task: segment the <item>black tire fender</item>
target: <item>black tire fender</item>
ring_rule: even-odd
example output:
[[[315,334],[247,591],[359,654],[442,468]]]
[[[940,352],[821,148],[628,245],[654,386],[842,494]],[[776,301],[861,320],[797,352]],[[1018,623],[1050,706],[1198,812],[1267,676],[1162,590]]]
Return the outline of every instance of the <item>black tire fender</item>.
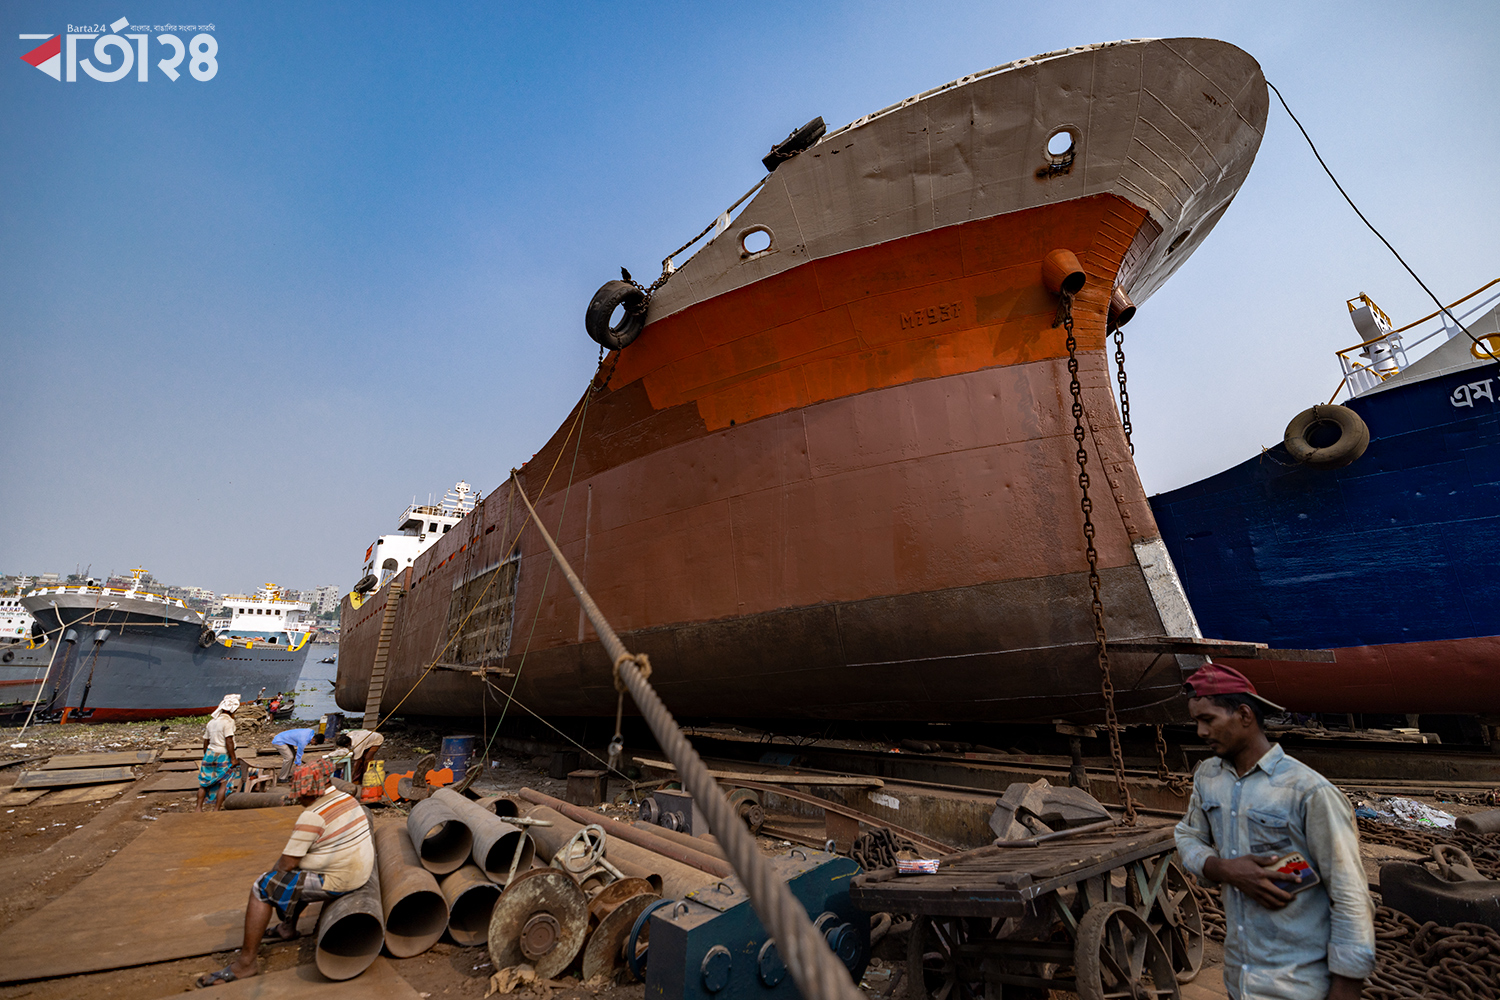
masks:
[[[634,285],[620,280],[610,280],[598,290],[587,308],[585,320],[586,331],[592,340],[610,350],[620,350],[632,343],[645,327],[647,298],[644,292]],[[611,318],[616,308],[624,305],[625,313],[618,325],[611,325]]]
[[[197,642],[200,647],[206,649],[212,646],[217,637],[214,630],[205,626],[200,632]]]
[[[13,661],[15,657],[15,654],[13,650],[7,650],[0,658],[0,662],[9,663]]]
[[[354,593],[361,594],[374,590],[378,583],[377,577],[373,574],[367,574],[358,581],[352,589]]]
[[[1335,469],[1347,466],[1362,456],[1370,443],[1369,428],[1360,416],[1348,407],[1335,404],[1320,404],[1303,411],[1295,416],[1285,430],[1284,443],[1291,456],[1300,463],[1316,469]]]

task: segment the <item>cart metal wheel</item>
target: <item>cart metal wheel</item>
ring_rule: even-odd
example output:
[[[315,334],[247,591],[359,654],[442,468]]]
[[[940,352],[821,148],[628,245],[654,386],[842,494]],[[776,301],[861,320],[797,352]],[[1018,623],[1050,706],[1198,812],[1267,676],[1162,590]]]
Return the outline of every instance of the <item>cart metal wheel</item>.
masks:
[[[1163,883],[1149,910],[1143,913],[1139,889],[1133,879],[1130,884],[1130,901],[1138,914],[1142,915],[1170,957],[1178,982],[1185,983],[1192,981],[1200,970],[1203,962],[1205,936],[1202,912],[1183,871],[1173,862],[1162,860],[1168,869]]]
[[[1078,928],[1075,952],[1076,989],[1081,1000],[1179,1000],[1178,982],[1168,954],[1147,923],[1130,907],[1121,903],[1099,903],[1089,908]]]
[[[961,946],[969,941],[968,929],[963,918],[916,915],[908,941],[907,970],[908,1000],[980,1000],[984,996],[983,979],[977,964],[961,953]]]

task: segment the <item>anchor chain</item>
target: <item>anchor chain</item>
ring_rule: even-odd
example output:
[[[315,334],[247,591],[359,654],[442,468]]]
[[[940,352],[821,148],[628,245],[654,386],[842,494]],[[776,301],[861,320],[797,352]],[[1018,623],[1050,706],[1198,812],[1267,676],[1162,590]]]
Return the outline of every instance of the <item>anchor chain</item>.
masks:
[[[1119,401],[1123,431],[1130,453],[1134,454],[1133,442],[1131,437],[1132,429],[1125,363],[1125,355],[1123,349],[1123,331],[1119,326],[1115,326],[1113,332],[1114,342],[1116,348],[1114,358],[1117,368],[1116,379],[1119,389]]]
[[[1072,313],[1072,294],[1062,291],[1053,327],[1065,327],[1072,401],[1071,410],[1074,420],[1073,437],[1077,445],[1078,484],[1080,488],[1092,615],[1111,759],[1125,825],[1134,825],[1137,818],[1136,807],[1126,782],[1120,727],[1115,705],[1115,693],[1110,670],[1104,612],[1100,595],[1101,581],[1098,570],[1098,554],[1095,544],[1096,530],[1092,520],[1093,506],[1089,491],[1090,479],[1087,468],[1088,458],[1084,443],[1086,438],[1077,346]]]
[[[1158,724],[1155,727],[1156,746],[1158,757],[1158,766],[1157,779],[1176,795],[1185,796],[1191,792],[1191,775],[1172,775],[1167,760],[1167,753],[1168,747],[1165,738],[1163,725]]]

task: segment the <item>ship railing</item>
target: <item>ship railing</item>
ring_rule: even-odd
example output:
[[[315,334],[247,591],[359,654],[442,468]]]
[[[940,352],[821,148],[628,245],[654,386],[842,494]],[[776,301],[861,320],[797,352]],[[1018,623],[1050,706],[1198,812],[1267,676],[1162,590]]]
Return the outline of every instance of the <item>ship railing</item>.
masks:
[[[108,596],[117,595],[185,608],[185,604],[182,600],[144,592],[120,588],[91,587],[81,585],[73,587],[64,586],[33,589],[27,596],[40,596],[50,594],[63,595],[67,594]]]
[[[1451,310],[1499,284],[1499,277],[1439,310],[1389,332],[1335,352],[1342,369],[1343,379],[1330,401],[1347,385],[1352,396],[1358,396],[1405,370],[1409,365],[1410,352],[1428,341],[1441,336],[1444,342],[1462,334],[1461,328],[1450,320]],[[1395,363],[1390,367],[1378,367],[1366,358],[1350,356],[1382,342],[1389,342],[1390,352],[1380,364]],[[1456,315],[1461,322],[1490,309],[1500,300],[1500,289]],[[1404,343],[1401,334],[1439,317],[1442,324],[1409,344]],[[1492,353],[1500,348],[1500,339],[1492,335],[1481,335],[1479,339]],[[1382,311],[1381,316],[1391,323]]]

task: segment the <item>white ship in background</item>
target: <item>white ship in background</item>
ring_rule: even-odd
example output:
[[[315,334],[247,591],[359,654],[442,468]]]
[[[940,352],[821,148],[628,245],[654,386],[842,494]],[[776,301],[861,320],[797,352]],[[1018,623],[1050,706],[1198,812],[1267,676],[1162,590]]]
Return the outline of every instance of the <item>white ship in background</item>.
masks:
[[[397,573],[410,567],[420,555],[472,511],[482,497],[464,481],[459,481],[445,495],[439,504],[409,505],[398,520],[398,532],[379,536],[367,549],[362,578],[354,588],[355,594],[365,594],[383,588]]]
[[[220,640],[228,639],[254,641],[299,648],[305,643],[308,635],[316,629],[316,622],[307,617],[312,607],[309,603],[288,597],[286,591],[272,583],[267,583],[253,595],[225,595],[221,614],[212,620],[211,625]]]
[[[39,691],[52,650],[35,626],[36,620],[22,604],[19,595],[0,596],[0,704],[7,704],[32,701]]]

